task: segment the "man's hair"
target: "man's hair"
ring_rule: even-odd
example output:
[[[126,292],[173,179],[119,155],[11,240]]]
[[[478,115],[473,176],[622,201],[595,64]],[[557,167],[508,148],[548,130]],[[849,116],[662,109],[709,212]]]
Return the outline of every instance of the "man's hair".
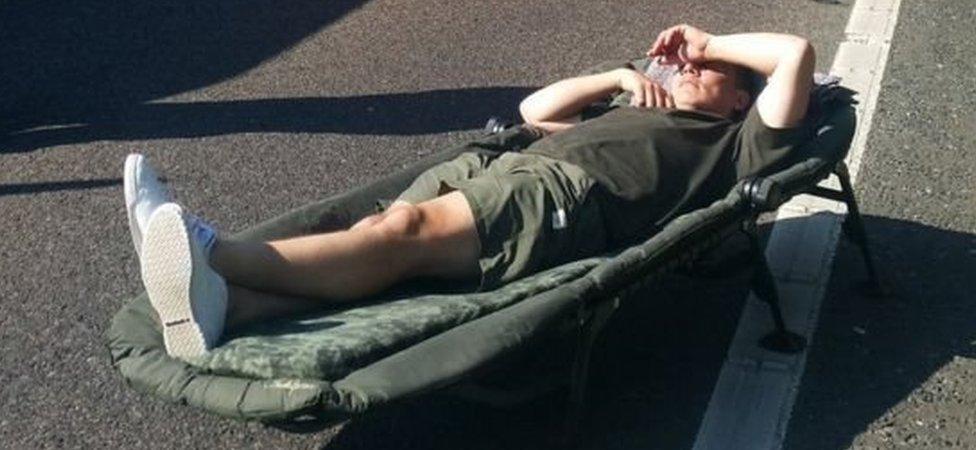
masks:
[[[748,93],[750,100],[748,106],[738,114],[740,118],[744,117],[755,101],[757,96],[761,91],[765,81],[763,77],[749,68],[735,64],[735,87]]]

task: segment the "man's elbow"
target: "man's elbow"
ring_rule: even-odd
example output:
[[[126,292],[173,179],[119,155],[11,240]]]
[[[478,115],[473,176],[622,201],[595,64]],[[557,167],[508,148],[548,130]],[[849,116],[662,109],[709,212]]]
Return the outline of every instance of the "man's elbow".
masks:
[[[809,72],[811,76],[816,65],[816,57],[815,50],[811,42],[805,38],[795,37],[792,52],[796,58],[802,71]]]
[[[519,106],[519,112],[524,122],[530,125],[538,125],[542,120],[542,118],[537,110],[538,109],[533,101],[532,95],[522,100]]]

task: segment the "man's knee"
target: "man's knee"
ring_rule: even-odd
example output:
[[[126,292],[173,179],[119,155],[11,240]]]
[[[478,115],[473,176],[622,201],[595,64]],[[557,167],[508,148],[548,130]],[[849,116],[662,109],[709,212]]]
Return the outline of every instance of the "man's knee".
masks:
[[[477,259],[480,247],[472,213],[467,201],[459,191],[415,205],[407,203],[399,207],[390,209],[385,212],[382,219],[372,227],[373,231],[378,232],[399,251],[399,258],[417,275],[438,275],[453,276],[470,275],[477,266]]]
[[[388,209],[376,225],[380,231],[390,236],[431,243],[448,239],[454,239],[461,235],[474,233],[474,223],[470,208],[465,199],[459,192],[455,192],[416,205],[404,202]]]
[[[399,200],[395,200],[385,211],[369,215],[361,219],[349,228],[351,230],[359,230],[364,228],[376,226],[382,222],[390,215],[392,211],[398,210],[404,208],[414,207],[415,205],[405,201]]]
[[[383,213],[380,219],[371,224],[376,230],[390,239],[401,240],[415,239],[421,237],[421,232],[427,222],[424,211],[416,205],[410,204],[403,204],[405,205],[390,209]]]

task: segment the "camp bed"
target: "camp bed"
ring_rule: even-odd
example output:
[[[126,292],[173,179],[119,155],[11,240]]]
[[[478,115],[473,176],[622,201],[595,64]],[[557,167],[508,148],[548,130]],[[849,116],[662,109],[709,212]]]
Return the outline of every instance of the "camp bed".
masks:
[[[528,276],[491,291],[478,292],[470,285],[433,280],[413,280],[362,302],[332,306],[306,316],[271,321],[235,331],[204,357],[188,362],[167,356],[157,316],[144,293],[126,302],[111,322],[107,337],[113,363],[130,387],[157,398],[201,409],[230,418],[261,421],[281,426],[331,423],[434,392],[449,392],[499,405],[518,402],[560,386],[568,387],[567,425],[575,425],[585,408],[588,366],[596,338],[618,308],[640,290],[675,270],[695,273],[706,259],[737,238],[748,241],[743,254],[751,263],[753,291],[769,304],[775,327],[759,344],[778,351],[797,352],[804,348],[803,338],[790,332],[782,317],[775,283],[765,259],[756,225],[760,214],[774,210],[795,195],[810,194],[845,202],[849,208],[844,230],[863,250],[872,281],[876,282],[863,227],[843,160],[853,135],[856,117],[850,100],[836,88],[815,90],[810,117],[817,131],[784,168],[762,176],[741,180],[724,196],[707,207],[681,215],[645,240],[598,256],[575,261]],[[466,144],[441,152],[375,182],[293,210],[231,237],[243,240],[269,240],[342,229],[376,210],[376,202],[397,197],[422,171],[465,152],[497,153],[524,149],[538,136],[523,125],[508,127],[496,120],[490,124],[491,132]],[[506,377],[508,386],[493,385],[498,373],[518,372],[526,358],[554,362],[544,376]],[[831,176],[839,178],[841,190],[822,187],[817,183]]]

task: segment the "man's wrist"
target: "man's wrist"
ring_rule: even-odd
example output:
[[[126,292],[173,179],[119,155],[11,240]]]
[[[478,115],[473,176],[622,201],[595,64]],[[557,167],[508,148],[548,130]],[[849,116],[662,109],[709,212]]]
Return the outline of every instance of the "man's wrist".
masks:
[[[623,78],[627,71],[629,71],[632,69],[622,67],[620,68],[614,69],[606,73],[612,83],[613,88],[618,90],[622,88],[623,82]]]
[[[716,38],[720,38],[722,36],[718,36],[707,33],[703,33],[705,42],[703,46],[703,58],[707,61],[711,61],[720,59],[720,55],[716,55],[715,45],[712,45]]]

